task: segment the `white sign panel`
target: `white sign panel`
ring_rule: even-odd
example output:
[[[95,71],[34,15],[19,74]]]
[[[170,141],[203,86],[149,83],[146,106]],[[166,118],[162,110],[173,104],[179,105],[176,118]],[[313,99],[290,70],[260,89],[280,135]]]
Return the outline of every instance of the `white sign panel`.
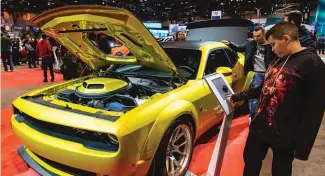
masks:
[[[211,18],[213,20],[221,19],[221,16],[222,12],[220,11],[212,11]]]
[[[229,103],[227,99],[227,97],[232,95],[234,93],[231,87],[228,83],[225,78],[222,74],[213,74],[215,75],[211,75],[204,78],[207,82],[210,88],[215,95],[226,115],[229,115],[233,110],[232,106]]]

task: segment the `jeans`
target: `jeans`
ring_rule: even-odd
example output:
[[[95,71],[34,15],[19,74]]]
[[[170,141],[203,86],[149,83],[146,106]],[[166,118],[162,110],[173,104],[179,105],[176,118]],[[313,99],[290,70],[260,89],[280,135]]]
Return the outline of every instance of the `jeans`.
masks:
[[[1,54],[1,58],[3,62],[3,64],[5,71],[8,71],[8,67],[7,65],[9,64],[11,72],[12,70],[13,72],[14,67],[13,69],[13,64],[11,52],[9,51],[2,51]]]
[[[42,68],[43,70],[44,80],[47,80],[47,68],[49,68],[51,77],[51,80],[54,80],[53,64],[53,58],[49,56],[45,56],[47,57],[43,57],[42,60]]]
[[[271,148],[273,153],[272,168],[272,176],[292,176],[292,163],[294,159],[294,146],[292,145],[285,146],[279,147],[280,146],[275,146],[264,141],[254,134],[250,132],[247,139],[244,151],[244,160],[245,164],[243,176],[259,176],[263,161],[267,154],[269,148]]]
[[[38,57],[36,52],[34,51],[33,51],[29,53],[28,54],[27,58],[28,56],[28,62],[29,68],[32,68],[32,65],[35,69],[36,67],[36,61],[37,57]]]
[[[256,87],[262,85],[264,78],[265,73],[257,72],[256,72],[252,80],[250,87],[253,88],[251,87]],[[253,114],[254,114],[258,103],[258,99],[251,99],[250,101],[249,99],[250,109],[250,113],[249,111],[250,117],[251,118]]]
[[[325,44],[321,44],[320,46],[319,44],[318,50],[319,54],[324,54],[325,52]]]

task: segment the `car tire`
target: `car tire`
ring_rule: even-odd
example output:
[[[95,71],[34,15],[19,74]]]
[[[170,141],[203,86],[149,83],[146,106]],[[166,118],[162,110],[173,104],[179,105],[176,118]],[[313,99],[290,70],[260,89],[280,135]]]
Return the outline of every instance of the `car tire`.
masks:
[[[194,141],[194,130],[193,125],[188,119],[181,118],[174,121],[165,133],[156,152],[155,156],[152,162],[148,175],[151,176],[166,176],[170,175],[177,176],[181,176],[185,175],[189,167],[191,160],[193,151]],[[171,175],[172,171],[171,161],[174,161],[174,168],[175,172]],[[179,145],[177,153],[175,149],[172,144]],[[178,137],[180,140],[175,141]],[[166,166],[169,162],[169,167]],[[176,165],[176,170],[175,168]]]

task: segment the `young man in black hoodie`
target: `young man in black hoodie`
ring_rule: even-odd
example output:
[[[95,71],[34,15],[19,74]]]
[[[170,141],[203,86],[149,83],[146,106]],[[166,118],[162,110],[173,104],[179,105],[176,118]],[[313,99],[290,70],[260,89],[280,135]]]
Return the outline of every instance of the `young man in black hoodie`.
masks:
[[[264,82],[262,86],[250,88],[249,90],[234,95],[229,99],[234,102],[260,97],[259,103],[251,122],[250,129],[244,152],[244,159],[245,165],[244,172],[244,176],[258,176],[260,172],[263,161],[270,147],[273,152],[272,175],[277,176],[290,176],[292,172],[292,162],[294,158],[301,160],[307,160],[310,153],[319,129],[323,116],[325,108],[325,65],[318,55],[311,48],[303,48],[300,44],[298,30],[296,26],[291,23],[285,22],[280,22],[270,29],[267,34],[272,48],[279,57],[272,62],[266,72]]]

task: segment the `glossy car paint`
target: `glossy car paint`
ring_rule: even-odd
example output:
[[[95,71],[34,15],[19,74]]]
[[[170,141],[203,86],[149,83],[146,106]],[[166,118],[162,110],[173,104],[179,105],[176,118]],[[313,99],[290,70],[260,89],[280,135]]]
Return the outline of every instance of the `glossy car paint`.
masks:
[[[17,120],[16,115],[12,117],[11,122],[14,133],[20,140],[32,158],[41,166],[59,175],[69,175],[40,160],[35,154],[65,165],[101,174],[116,175],[145,175],[148,171],[153,158],[163,136],[165,132],[174,120],[182,116],[192,120],[195,128],[195,140],[212,126],[220,122],[222,118],[222,110],[204,79],[204,71],[209,53],[215,49],[228,47],[221,43],[212,42],[199,47],[202,55],[196,80],[188,80],[184,85],[164,94],[157,94],[149,98],[147,102],[125,113],[102,110],[58,100],[54,95],[60,91],[81,85],[85,78],[65,82],[30,92],[18,98],[13,102],[13,106],[23,113],[33,118],[54,124],[113,135],[117,137],[119,144],[118,151],[114,152],[102,151],[88,148],[78,143],[57,138],[44,134]],[[67,12],[69,8],[58,9],[34,19],[43,25],[42,29],[53,36],[57,34],[51,30],[60,22],[66,23],[72,21],[91,18],[93,22],[107,20],[105,15],[115,16],[109,20],[123,19],[115,23],[122,26],[131,24],[135,28],[139,23],[134,22],[135,18],[125,10],[113,8],[112,9],[88,7],[84,7]],[[26,100],[24,97],[37,95],[45,93],[44,100],[56,105],[67,106],[73,109],[93,113],[100,111],[104,114],[119,117],[116,121],[95,118],[90,116],[74,113],[59,109],[52,108]],[[248,81],[243,72],[244,56],[240,53],[238,63],[232,68],[232,75],[226,78],[236,91],[240,91]],[[87,60],[85,55],[80,55],[82,60],[95,67],[104,65],[109,61],[116,63],[114,58],[103,58],[100,52],[89,46],[83,45],[89,54],[95,55],[97,59]],[[176,69],[173,64],[169,64],[162,49],[158,49],[157,53],[162,55],[163,60],[141,59],[141,61],[149,61],[155,63],[157,70]],[[55,37],[63,44],[76,52],[80,50],[66,38],[60,35]],[[159,48],[148,35],[148,31],[141,29],[138,33],[146,40],[142,42]],[[127,42],[123,42],[134,51],[138,48]],[[139,57],[142,51],[138,51],[135,57],[127,61],[131,62]],[[84,25],[89,26],[89,22],[77,22]],[[89,14],[97,15],[98,12],[100,16],[95,18]],[[145,52],[151,56],[156,55],[149,52]],[[63,14],[65,17],[57,18]],[[118,87],[122,85],[111,85]],[[90,12],[84,15],[85,11]]]

